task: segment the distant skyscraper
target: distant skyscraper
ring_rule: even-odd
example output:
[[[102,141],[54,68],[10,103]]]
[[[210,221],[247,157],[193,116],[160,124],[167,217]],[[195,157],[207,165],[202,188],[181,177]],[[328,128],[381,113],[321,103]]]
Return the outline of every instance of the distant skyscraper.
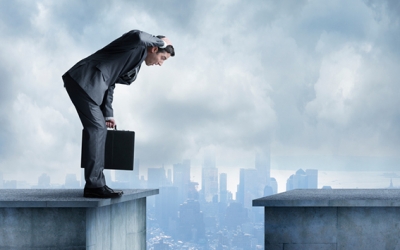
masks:
[[[277,194],[278,190],[278,184],[276,179],[272,177],[271,179],[270,177],[270,185],[273,191],[273,194]]]
[[[215,167],[203,167],[202,170],[202,193],[205,201],[208,202],[212,202],[214,198],[214,196],[218,196],[218,169]]]
[[[314,169],[307,169],[306,171],[308,186],[309,189],[317,189],[318,187],[318,170]]]
[[[178,188],[173,186],[168,186],[166,187],[160,187],[159,191],[159,195],[155,195],[155,215],[159,225],[165,232],[171,232],[171,233],[176,231],[176,226],[178,215],[179,204],[178,199]]]
[[[43,173],[38,179],[38,188],[50,188],[50,176],[45,173]]]
[[[178,200],[179,204],[183,203],[188,198],[188,194],[190,185],[190,164],[191,166],[190,160],[184,160],[183,163],[179,163],[173,164],[173,186],[176,186],[178,189]]]
[[[252,208],[252,200],[262,196],[263,195],[264,187],[261,182],[257,181],[259,176],[259,173],[257,169],[240,169],[240,180],[236,196],[236,200],[240,203],[244,205],[245,208]]]
[[[148,188],[158,188],[164,186],[165,186],[166,182],[167,182],[166,179],[165,171],[164,167],[160,168],[148,168]]]
[[[10,180],[8,181],[4,181],[4,183],[3,188],[6,189],[16,189],[17,187],[17,181],[15,180]]]
[[[133,181],[133,173],[132,171],[118,170],[116,171],[115,172],[115,180],[116,182],[129,183]]]
[[[256,153],[255,160],[255,167],[259,174],[258,180],[262,183],[259,183],[263,186],[270,185],[270,151],[269,149],[265,150],[266,151]]]
[[[4,183],[3,176],[3,175],[0,171],[0,189],[3,188]]]
[[[169,169],[167,171],[167,180],[169,184],[172,184],[172,171],[173,170]]]
[[[134,168],[133,173],[134,181],[137,182],[138,182],[140,178],[139,179],[140,163],[140,159],[134,159]],[[134,183],[134,186],[138,186],[137,183]]]
[[[295,189],[311,189],[315,188],[316,189],[318,185],[318,170],[312,169],[304,171],[305,170],[300,169],[299,168],[294,175],[291,175],[287,181],[286,187],[286,191],[287,191]]]
[[[118,170],[114,171],[115,177],[115,181],[113,184],[114,187],[119,188],[140,188],[139,175],[140,164],[139,159],[134,159],[134,166],[133,171]]]
[[[65,179],[65,183],[64,187],[67,188],[71,188],[71,189],[75,188],[79,188],[80,187],[80,183],[77,179],[76,174],[67,174]]]
[[[241,225],[249,220],[248,215],[248,211],[243,206],[243,204],[235,202],[232,203],[231,202],[227,208],[226,213],[224,220],[222,220],[223,224],[229,228],[234,229]]]
[[[198,187],[200,185],[196,182],[190,182],[188,190],[187,199],[194,200],[199,200],[199,196]]]
[[[180,205],[179,211],[178,230],[178,239],[188,241],[193,241],[195,242],[205,237],[205,226],[204,221],[203,214],[200,210],[200,205],[198,201],[191,200],[187,200],[187,201]]]
[[[225,173],[221,173],[220,176],[220,182],[219,180],[220,186],[220,195],[219,199],[221,203],[226,203],[228,202],[228,198],[227,181],[227,174]]]
[[[273,195],[273,190],[271,186],[267,185],[266,187],[265,185],[264,192],[263,196],[268,196]]]

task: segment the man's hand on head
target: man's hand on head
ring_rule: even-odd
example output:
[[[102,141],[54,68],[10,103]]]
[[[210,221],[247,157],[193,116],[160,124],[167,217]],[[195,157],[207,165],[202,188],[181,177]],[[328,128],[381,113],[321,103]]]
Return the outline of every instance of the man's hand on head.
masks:
[[[116,123],[114,119],[112,118],[110,118],[106,120],[106,126],[109,128],[114,128],[116,125]]]
[[[167,38],[165,36],[164,38],[160,38],[166,43],[167,47],[168,45],[172,45],[171,41]]]

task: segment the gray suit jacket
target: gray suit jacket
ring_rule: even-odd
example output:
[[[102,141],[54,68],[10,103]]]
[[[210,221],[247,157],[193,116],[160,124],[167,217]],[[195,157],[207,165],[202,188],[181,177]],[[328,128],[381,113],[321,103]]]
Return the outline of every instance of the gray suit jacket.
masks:
[[[115,84],[117,83],[130,85],[136,78],[142,63],[147,55],[147,47],[160,47],[164,45],[163,40],[144,32],[137,30],[133,30],[126,33],[103,48],[74,65],[67,73],[76,81],[95,103],[101,106],[103,113],[105,117],[113,117],[112,101]]]

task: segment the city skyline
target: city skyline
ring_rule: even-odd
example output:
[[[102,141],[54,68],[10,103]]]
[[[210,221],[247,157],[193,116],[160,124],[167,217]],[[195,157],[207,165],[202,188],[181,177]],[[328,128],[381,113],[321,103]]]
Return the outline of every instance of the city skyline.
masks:
[[[335,171],[329,171],[318,169],[319,178],[318,189],[327,186],[332,186],[332,188],[384,188],[389,187],[391,180],[395,187],[400,186],[400,171],[394,171],[387,169],[368,171],[347,171],[343,170]],[[24,179],[16,179],[10,178],[0,171],[0,188],[4,185],[2,181],[11,182],[11,187],[20,186],[17,188],[38,188],[38,179],[45,178],[48,182],[51,178],[50,186],[57,188],[63,187],[67,176],[75,175],[78,182],[82,183],[83,177],[83,172],[80,168],[78,174],[68,173],[60,181],[51,177],[51,173],[41,173],[28,182]],[[135,159],[135,167],[134,171],[124,171],[104,170],[107,180],[121,183],[132,182],[140,186],[140,183],[148,180],[148,169],[143,169],[140,165],[140,159]],[[221,174],[226,175],[227,189],[236,199],[237,186],[240,181],[240,169],[245,169],[256,170],[257,161],[256,158],[257,153],[255,153],[253,166],[244,167],[235,169],[236,173],[232,170],[228,173],[219,167],[217,162],[215,166],[218,170],[219,174],[218,182],[219,184]],[[191,160],[187,159],[177,163],[170,167],[161,165],[152,169],[159,169],[163,168],[166,175],[165,181],[168,181],[168,173],[173,174],[173,167],[179,165],[185,165],[189,167],[190,171],[190,181],[196,183],[200,190],[202,185],[201,178],[201,167],[193,166]],[[289,170],[283,170],[275,169],[271,165],[270,172],[270,178],[276,182],[277,186],[277,192],[282,192],[286,191],[287,180],[299,170],[307,170],[307,168],[293,168]],[[155,182],[152,186],[156,187],[161,186]],[[204,158],[201,165],[204,166]],[[193,172],[199,173],[194,176]],[[238,177],[233,178],[234,174]],[[170,183],[173,179],[171,176]],[[129,188],[127,185],[125,188]]]
[[[198,188],[199,183],[190,180],[191,164],[189,159],[174,164],[172,172],[164,167],[146,169],[148,173],[147,179],[142,178],[138,173],[140,169],[140,161],[136,159],[134,171],[115,171],[113,179],[110,170],[105,173],[109,185],[120,188],[159,188],[159,195],[147,198],[147,216],[148,248],[156,247],[170,249],[181,249],[190,246],[195,248],[208,247],[217,247],[221,249],[236,247],[241,247],[245,249],[261,249],[264,243],[263,228],[263,209],[259,207],[252,207],[252,200],[261,197],[275,194],[277,190],[276,180],[270,170],[269,157],[261,157],[256,153],[253,168],[240,168],[240,181],[237,187],[236,197],[233,197],[232,193],[227,187],[227,173],[220,173],[216,161],[204,159],[203,164],[203,170],[208,169],[203,173],[209,177],[204,179],[204,190]],[[314,169],[299,169],[292,173],[286,182],[287,190],[299,188],[314,189],[318,187],[319,170]],[[66,174],[64,185],[60,185],[56,188],[83,188],[84,183],[78,180],[79,176],[72,174]],[[43,173],[38,179],[38,184],[30,188],[55,188],[49,175]],[[5,188],[17,188],[17,181],[3,181],[0,172],[0,184]],[[393,178],[400,177],[400,175],[386,173],[383,177],[391,180],[388,188],[396,188],[393,184]],[[208,193],[214,194],[212,189],[205,187],[209,185],[213,186],[215,181],[218,188],[217,194],[211,196],[211,200],[208,200]],[[215,173],[219,173],[219,178],[214,180]],[[263,175],[270,178],[268,184]],[[332,188],[327,185],[321,188]]]

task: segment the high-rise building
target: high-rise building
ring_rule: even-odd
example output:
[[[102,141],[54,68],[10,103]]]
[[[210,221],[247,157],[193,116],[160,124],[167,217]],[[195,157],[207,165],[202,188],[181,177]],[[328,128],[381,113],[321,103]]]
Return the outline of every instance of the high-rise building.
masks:
[[[115,181],[118,182],[125,183],[129,183],[133,181],[133,173],[132,171],[118,170],[116,171],[115,172]]]
[[[228,201],[228,197],[227,182],[227,174],[225,173],[221,173],[219,182],[220,186],[219,193],[220,193],[219,200],[221,203],[225,203],[225,205]]]
[[[231,200],[230,194],[227,189],[227,175],[226,173],[222,173],[220,174],[219,183],[219,195],[218,214],[217,219],[221,225],[222,221],[223,223],[223,218],[225,215],[228,204]]]
[[[178,232],[178,239],[187,241],[191,241],[196,242],[201,239],[204,239],[205,235],[205,226],[204,221],[203,214],[200,209],[200,205],[198,201],[188,200],[181,204],[179,209]]]
[[[129,171],[121,170],[114,171],[115,177],[115,181],[113,184],[114,187],[119,188],[140,188],[139,178],[139,174],[140,164],[139,159],[134,159],[134,166],[133,171]]]
[[[318,187],[318,170],[314,169],[308,169],[306,170],[307,180],[307,188],[312,189],[317,189]]]
[[[199,184],[196,182],[190,182],[188,190],[187,199],[195,200],[199,200],[199,195],[198,188]]]
[[[240,203],[244,205],[245,208],[252,208],[252,200],[257,198],[258,197],[262,197],[264,189],[264,185],[259,181],[257,181],[259,176],[259,173],[257,169],[240,169],[240,180],[236,196],[236,200]]]
[[[4,181],[3,188],[8,189],[17,189],[17,180],[7,180],[9,181]]]
[[[165,172],[164,166],[160,168],[148,168],[148,180],[147,185],[148,183],[148,188],[157,188],[165,186],[167,182]]]
[[[3,175],[0,171],[0,189],[3,188],[4,183],[3,176]]]
[[[215,196],[218,196],[218,169],[215,167],[203,167],[202,170],[202,191],[203,199],[207,202],[212,202]]]
[[[202,176],[201,191],[202,201],[208,202],[212,202],[213,201],[218,200],[218,170],[216,167],[215,159],[215,155],[211,154],[209,154],[204,157],[202,172]]]
[[[305,171],[301,169],[298,169],[295,174],[290,176],[286,184],[286,191],[292,190],[295,189],[310,189],[317,188],[318,184],[318,170],[312,169],[307,170]]]
[[[178,200],[179,204],[183,203],[188,198],[188,194],[190,186],[190,164],[191,166],[190,160],[185,159],[182,163],[179,163],[173,164],[173,186],[177,187],[178,189]]]
[[[45,173],[43,173],[38,179],[38,185],[37,187],[42,189],[45,188],[50,188],[50,176]]]
[[[167,182],[170,184],[172,184],[172,171],[173,170],[169,169],[167,171]]]
[[[76,174],[67,174],[65,179],[65,183],[64,187],[67,188],[72,188],[70,189],[78,188],[80,187],[80,183],[77,179]]]
[[[277,194],[278,190],[278,184],[276,179],[272,177],[271,179],[270,177],[270,185],[273,191],[273,194]]]
[[[270,151],[271,150],[267,149],[265,151],[256,153],[255,160],[255,169],[257,170],[259,175],[258,180],[262,183],[260,183],[263,187],[267,185],[270,185]]]
[[[140,178],[139,179],[140,163],[140,159],[134,159],[134,168],[133,172],[134,180],[139,180]]]
[[[223,224],[227,227],[232,229],[236,228],[249,220],[248,215],[248,210],[244,208],[242,203],[235,202],[231,202],[227,208],[226,213],[224,220],[221,220]]]
[[[159,195],[155,195],[155,216],[159,225],[165,232],[169,232],[173,234],[176,230],[176,226],[177,222],[179,205],[178,198],[178,188],[174,186],[169,186],[165,187],[159,187]]]

